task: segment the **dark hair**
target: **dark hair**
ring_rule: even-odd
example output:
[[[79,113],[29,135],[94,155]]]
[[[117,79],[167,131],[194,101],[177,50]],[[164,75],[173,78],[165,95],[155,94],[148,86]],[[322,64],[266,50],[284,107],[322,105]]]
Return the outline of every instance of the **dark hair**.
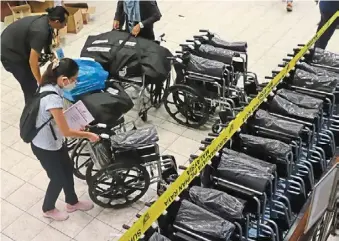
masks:
[[[45,85],[49,84],[56,85],[58,77],[63,76],[70,78],[74,76],[78,73],[79,69],[79,67],[77,63],[72,59],[68,58],[64,58],[59,61],[59,63],[57,67],[53,69],[53,65],[54,63],[49,64],[46,71],[44,73],[42,77],[42,86]]]
[[[57,20],[63,23],[64,21],[65,23],[66,19],[65,15],[69,16],[69,12],[63,7],[61,6],[57,6],[52,8],[47,8],[46,11],[50,20],[55,21]]]

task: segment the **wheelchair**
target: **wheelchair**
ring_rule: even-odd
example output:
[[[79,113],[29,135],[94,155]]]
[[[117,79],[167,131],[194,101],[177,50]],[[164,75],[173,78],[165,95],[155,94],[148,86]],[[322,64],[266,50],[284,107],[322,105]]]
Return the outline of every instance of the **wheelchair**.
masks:
[[[93,202],[102,207],[107,208],[123,208],[139,200],[147,191],[150,185],[156,183],[159,185],[169,174],[177,176],[176,162],[174,157],[167,155],[161,156],[159,153],[159,147],[157,144],[158,138],[156,130],[154,127],[139,129],[133,129],[125,132],[117,133],[113,133],[112,129],[107,129],[107,125],[103,124],[97,124],[89,127],[89,131],[100,134],[101,140],[94,144],[86,142],[89,154],[88,163],[86,171],[86,181],[88,185],[89,195]]]
[[[217,38],[211,33],[205,30],[199,30],[204,34],[200,36],[194,36],[193,40],[187,40],[185,44],[181,44],[182,51],[177,51],[176,56],[172,58],[176,76],[175,83],[165,92],[164,99],[164,106],[169,115],[179,123],[188,127],[197,128],[206,124],[210,117],[219,109],[219,115],[226,111],[232,111],[249,103],[247,94],[256,93],[258,83],[256,74],[247,71],[248,59],[246,51],[247,43],[229,43]]]

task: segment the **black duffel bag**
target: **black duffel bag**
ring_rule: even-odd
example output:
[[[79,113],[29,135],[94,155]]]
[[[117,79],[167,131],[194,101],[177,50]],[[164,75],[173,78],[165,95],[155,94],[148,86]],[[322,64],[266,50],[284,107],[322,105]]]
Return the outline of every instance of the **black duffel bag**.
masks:
[[[139,37],[136,38],[127,32],[114,30],[94,36],[89,36],[81,52],[81,57],[89,57],[102,64],[105,69],[110,73],[112,77],[132,77],[145,75],[148,82],[155,82],[164,81],[169,75],[171,68],[171,60],[167,58],[172,56],[171,52],[166,48],[153,41]]]
[[[103,123],[109,125],[115,125],[120,118],[126,113],[133,108],[134,104],[128,95],[123,89],[122,87],[116,84],[114,87],[108,88],[106,92],[92,93],[81,96],[80,99],[82,101],[94,118],[96,123]]]

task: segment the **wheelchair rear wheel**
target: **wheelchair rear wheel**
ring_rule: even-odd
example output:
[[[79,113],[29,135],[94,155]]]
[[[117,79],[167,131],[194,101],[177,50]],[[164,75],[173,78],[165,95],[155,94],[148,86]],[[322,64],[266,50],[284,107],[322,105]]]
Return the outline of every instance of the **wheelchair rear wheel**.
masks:
[[[99,170],[95,167],[93,162],[91,161],[88,165],[86,171],[86,182],[88,186],[89,186],[93,177]]]
[[[81,139],[75,146],[71,155],[71,160],[73,161],[74,169],[73,171],[75,176],[79,178],[80,179],[85,180],[86,178],[86,170],[89,164],[92,162],[89,150],[87,149],[88,141],[87,139]]]
[[[90,179],[89,188],[89,195],[93,202],[102,207],[107,208],[123,208],[139,200],[148,190],[150,183],[150,177],[145,167],[139,164],[127,163],[114,163],[100,170]]]
[[[209,117],[210,106],[202,95],[198,93],[195,89],[190,86],[180,84],[176,84],[168,88],[164,96],[164,102],[165,108],[169,115],[174,119],[180,124],[193,128],[197,128],[203,125],[208,121]]]

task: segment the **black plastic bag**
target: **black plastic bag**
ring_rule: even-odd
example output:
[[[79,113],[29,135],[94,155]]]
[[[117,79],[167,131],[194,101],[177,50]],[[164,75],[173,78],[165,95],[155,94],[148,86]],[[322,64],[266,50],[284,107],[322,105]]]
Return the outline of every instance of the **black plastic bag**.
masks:
[[[247,149],[251,149],[254,153],[256,151],[260,153],[264,153],[268,156],[272,156],[281,159],[279,160],[285,163],[287,154],[291,152],[292,151],[291,146],[285,143],[278,140],[277,140],[255,136],[244,134],[240,134],[240,139],[242,140],[243,144]]]
[[[232,63],[233,58],[235,54],[233,51],[221,48],[218,48],[211,45],[205,44],[201,44],[203,45],[200,45],[198,50],[199,54],[200,57],[204,58],[221,62],[225,64],[231,65]]]
[[[225,70],[225,64],[221,62],[213,60],[207,59],[193,55],[191,55],[193,54],[189,55],[189,59],[186,70],[192,72],[203,74],[220,78],[224,76],[223,75]]]
[[[153,41],[139,37],[132,37],[128,32],[115,30],[94,36],[89,36],[81,52],[81,57],[87,57],[92,58],[103,65],[103,66],[113,77],[119,77],[121,72],[125,73],[125,77],[142,76],[142,71],[146,78],[155,81],[165,81],[171,69],[171,60],[168,58],[173,56],[169,50]],[[127,41],[122,47],[122,45],[126,39]]]
[[[115,125],[120,118],[126,113],[133,108],[134,105],[131,99],[128,95],[123,89],[116,86],[108,89],[104,92],[92,93],[84,95],[79,98],[82,101],[94,118],[96,123],[103,123],[109,125]]]
[[[329,51],[324,50],[319,48],[316,48],[313,55],[312,62],[316,64],[337,68],[339,72],[339,54],[333,53]]]
[[[321,67],[315,66],[310,65],[305,62],[303,62],[297,65],[298,70],[299,69],[301,69],[310,73],[315,74],[318,76],[331,77],[337,78],[336,79],[338,84],[339,82],[339,73],[337,73]]]
[[[308,119],[309,121],[313,121],[318,115],[318,110],[312,109],[308,109],[300,107],[297,105],[283,98],[278,95],[277,94],[269,104],[269,111],[274,113],[278,113],[278,114],[290,116],[304,119]]]
[[[215,37],[214,37],[210,39],[209,44],[210,44],[215,47],[227,49],[235,51],[244,52],[248,51],[247,50],[247,42],[228,42],[219,38]]]
[[[171,240],[166,237],[162,235],[157,232],[155,232],[150,238],[148,241],[169,241]]]
[[[194,232],[206,237],[214,239],[221,239],[226,241],[229,240],[234,231],[235,227],[233,224],[210,212],[186,200],[183,200],[180,207],[175,220],[174,224]]]
[[[294,137],[299,137],[304,126],[301,124],[294,122],[293,122],[276,117],[272,115],[268,112],[264,110],[259,109],[256,113],[255,115],[254,124],[260,127],[266,128],[267,129],[272,130],[291,135]]]
[[[147,127],[149,128],[145,128],[134,130],[132,130],[114,135],[111,138],[111,142],[113,147],[136,148],[142,146],[148,145],[155,144],[159,139],[156,128],[154,127]]]
[[[252,166],[264,172],[272,174],[276,171],[276,167],[275,164],[269,163],[265,161],[261,160],[251,156],[244,153],[235,151],[231,149],[225,148],[222,151],[224,155],[223,157],[226,158],[228,158],[243,164],[246,165]]]
[[[249,161],[242,159],[244,158],[238,158],[235,162],[235,158],[229,159],[230,156],[223,153],[221,157],[220,162],[217,168],[218,176],[229,181],[243,186],[248,187],[259,192],[264,192],[268,186],[269,182],[273,179],[273,174],[263,171],[263,167],[254,164],[250,164]]]
[[[314,109],[321,110],[319,109],[323,108],[323,100],[300,93],[293,91],[285,89],[281,89],[277,91],[277,94],[287,100],[301,107],[308,109]]]
[[[236,198],[224,192],[219,191],[214,189],[200,187],[198,186],[192,186],[189,191],[190,200],[197,205],[207,210],[212,213],[213,213],[226,220],[234,220],[243,218],[243,213],[244,207],[243,203]]]
[[[319,76],[316,75],[300,69],[296,69],[293,80],[293,85],[309,89],[327,92],[329,93],[333,93],[335,89],[337,84],[337,80],[335,77]]]

